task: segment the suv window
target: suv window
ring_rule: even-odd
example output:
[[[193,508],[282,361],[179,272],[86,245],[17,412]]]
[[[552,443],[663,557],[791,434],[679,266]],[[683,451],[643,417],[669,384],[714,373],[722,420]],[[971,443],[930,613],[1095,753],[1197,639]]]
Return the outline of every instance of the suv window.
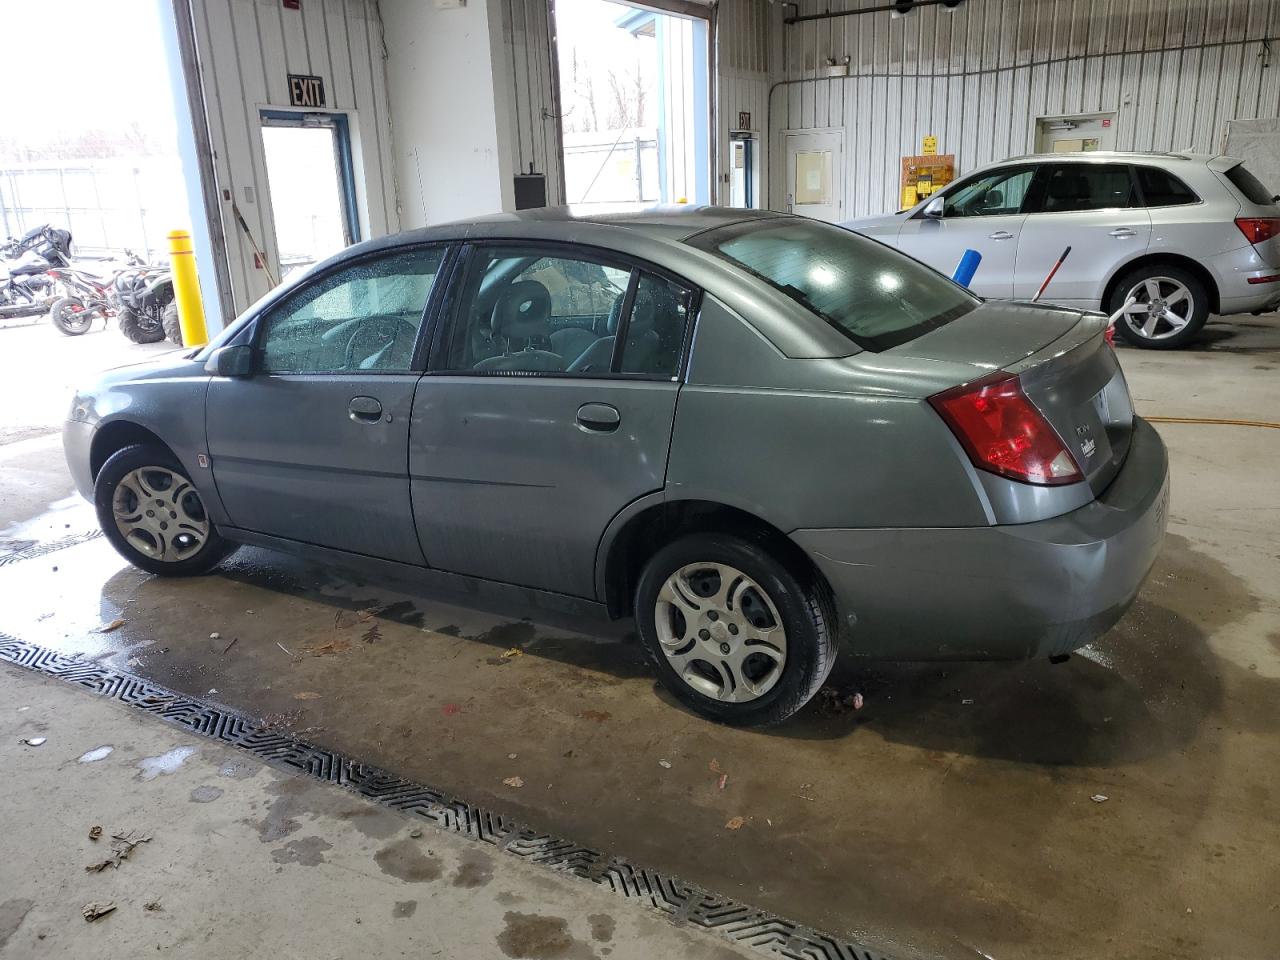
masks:
[[[847,230],[801,217],[749,221],[697,234],[686,242],[719,256],[763,280],[844,333],[851,341],[868,350],[883,350],[906,342],[972,311],[980,301],[961,286],[894,249]]]
[[[1051,213],[1125,208],[1136,206],[1132,176],[1126,164],[1050,163],[1044,166],[1037,181],[1034,201],[1028,205],[1030,212]]]
[[[528,374],[597,375],[625,373],[667,378],[676,374],[693,295],[684,287],[594,256],[548,256],[536,248],[505,246],[478,248],[472,257],[444,363],[446,369],[492,375]]]
[[[977,175],[944,194],[943,216],[947,218],[960,217],[1007,215],[1016,214],[1020,211],[1033,179],[1035,167],[1029,166],[1009,167]]]
[[[1225,174],[1228,179],[1245,197],[1249,202],[1259,205],[1269,205],[1275,202],[1275,193],[1264,184],[1241,163],[1227,170]]]
[[[410,250],[367,260],[337,270],[296,290],[266,316],[259,335],[260,367],[266,373],[336,373],[352,371],[377,372],[407,372],[411,366],[414,347],[429,296],[444,256],[443,246]]]
[[[1160,168],[1139,165],[1134,167],[1138,180],[1145,206],[1152,207],[1180,205],[1198,203],[1201,198],[1179,178]]]

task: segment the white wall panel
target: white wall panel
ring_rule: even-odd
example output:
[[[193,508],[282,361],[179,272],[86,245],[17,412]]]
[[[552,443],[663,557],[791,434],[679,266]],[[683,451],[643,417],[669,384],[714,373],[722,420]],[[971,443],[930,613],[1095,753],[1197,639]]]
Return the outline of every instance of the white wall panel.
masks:
[[[1116,110],[1117,149],[1217,151],[1228,119],[1280,116],[1280,0],[969,0],[952,15],[930,6],[897,20],[881,13],[787,26],[774,22],[768,28],[782,32],[769,119],[776,147],[778,130],[841,125],[846,129],[845,170],[849,216],[877,213],[896,207],[901,154],[918,150],[923,135],[937,134],[941,151],[956,153],[959,171],[1033,149],[1036,116]],[[881,5],[882,0],[799,0],[801,15]],[[824,77],[824,64],[850,56],[850,77],[833,81]],[[778,8],[761,0],[721,0],[721,17],[730,4]],[[774,177],[785,169],[781,157],[774,157]],[[784,191],[776,183],[771,193],[775,203]]]
[[[270,214],[259,110],[266,108],[288,109],[287,73],[322,76],[330,110],[345,112],[350,122],[361,228],[366,238],[398,229],[383,56],[382,27],[376,0],[306,0],[301,10],[286,10],[278,0],[191,0],[191,10],[223,228],[233,300],[238,311],[269,290],[266,271],[255,265],[252,249],[235,219],[223,191],[232,195],[257,243],[274,259],[277,254],[275,231]]]

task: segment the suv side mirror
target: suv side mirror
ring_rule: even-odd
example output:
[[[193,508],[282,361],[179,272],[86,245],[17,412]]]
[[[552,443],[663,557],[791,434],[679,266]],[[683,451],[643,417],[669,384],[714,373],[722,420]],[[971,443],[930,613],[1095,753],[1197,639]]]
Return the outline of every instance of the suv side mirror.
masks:
[[[944,214],[944,197],[940,195],[934,197],[927,203],[922,212],[923,217],[935,219],[941,219]]]
[[[212,353],[205,364],[205,372],[215,376],[229,378],[241,378],[250,376],[252,369],[252,348],[249,343],[220,347]]]

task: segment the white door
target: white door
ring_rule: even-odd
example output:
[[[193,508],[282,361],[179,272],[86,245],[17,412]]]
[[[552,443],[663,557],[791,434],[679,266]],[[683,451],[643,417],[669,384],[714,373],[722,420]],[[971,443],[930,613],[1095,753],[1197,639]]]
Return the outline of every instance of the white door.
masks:
[[[785,197],[786,209],[795,214],[834,223],[844,220],[843,132],[839,131],[784,133],[787,176]]]
[[[1100,309],[1104,284],[1117,267],[1146,251],[1152,230],[1149,212],[1139,206],[1128,164],[1066,162],[1044,164],[1031,195],[1018,246],[1013,296],[1018,299],[1031,299],[1068,245],[1072,250],[1043,294],[1044,301],[1091,310]]]
[[[1035,173],[1034,164],[1017,164],[977,174],[949,186],[943,193],[942,217],[925,217],[922,209],[903,223],[896,243],[901,250],[950,277],[967,249],[975,250],[983,257],[971,284],[972,291],[985,298],[1010,299],[1014,292],[1014,276],[1019,240],[1026,217],[1023,206]]]

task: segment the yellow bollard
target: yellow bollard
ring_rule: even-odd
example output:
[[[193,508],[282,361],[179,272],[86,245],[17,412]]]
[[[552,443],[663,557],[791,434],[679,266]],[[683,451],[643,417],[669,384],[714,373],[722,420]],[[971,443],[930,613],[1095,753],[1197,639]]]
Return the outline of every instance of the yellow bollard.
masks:
[[[176,230],[168,234],[173,283],[184,347],[192,347],[206,344],[208,339],[191,238],[189,232]]]

